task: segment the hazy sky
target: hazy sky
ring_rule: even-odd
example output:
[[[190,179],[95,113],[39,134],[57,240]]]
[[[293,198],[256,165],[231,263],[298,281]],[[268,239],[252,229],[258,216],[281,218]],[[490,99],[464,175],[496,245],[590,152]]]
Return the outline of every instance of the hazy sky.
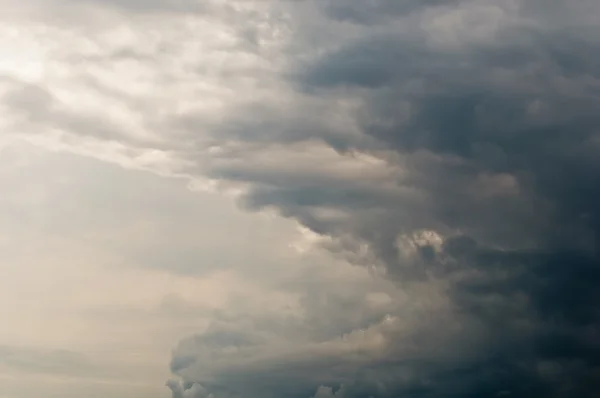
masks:
[[[600,137],[600,1],[581,0],[0,0],[0,398],[427,398],[442,397],[591,398],[600,396]]]

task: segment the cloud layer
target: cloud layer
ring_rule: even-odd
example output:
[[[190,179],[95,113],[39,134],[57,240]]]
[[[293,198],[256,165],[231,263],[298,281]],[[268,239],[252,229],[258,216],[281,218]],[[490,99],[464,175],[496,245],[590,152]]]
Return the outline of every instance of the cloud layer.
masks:
[[[167,382],[175,398],[266,397],[594,397],[600,392],[600,243],[600,101],[599,6],[595,1],[466,1],[330,0],[295,2],[97,2],[78,3],[78,7],[103,16],[88,25],[79,25],[68,15],[27,2],[40,11],[48,44],[36,30],[21,38],[31,51],[12,55],[30,60],[30,69],[16,69],[8,62],[0,65],[7,72],[2,82],[3,123],[21,139],[165,175],[189,178],[193,189],[209,189],[235,196],[246,210],[272,210],[303,225],[306,239],[298,251],[325,251],[348,263],[348,273],[326,277],[315,274],[273,281],[294,298],[286,310],[248,312],[241,306],[214,313],[208,328],[182,341],[174,351],[170,370],[179,378]],[[369,269],[373,276],[351,276]]]

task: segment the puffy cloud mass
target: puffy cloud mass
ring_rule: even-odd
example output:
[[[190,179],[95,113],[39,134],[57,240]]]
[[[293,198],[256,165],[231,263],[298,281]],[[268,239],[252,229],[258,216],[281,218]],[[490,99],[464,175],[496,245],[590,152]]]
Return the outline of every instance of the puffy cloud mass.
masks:
[[[347,265],[348,274],[320,278],[320,274],[277,280],[278,288],[295,298],[285,309],[248,311],[242,306],[214,313],[208,327],[178,343],[170,366],[175,378],[167,382],[174,398],[477,397],[597,397],[600,393],[600,101],[600,6],[597,1],[479,0],[149,1],[72,2],[55,0],[53,9],[31,1],[15,8],[12,19],[21,25],[36,18],[32,29],[16,34],[12,43],[23,42],[8,61],[0,61],[3,123],[20,139],[51,148],[65,150],[168,176],[188,178],[192,189],[207,189],[234,196],[242,207],[251,211],[268,210],[299,222],[306,238],[296,249],[303,252],[324,250]],[[16,68],[13,60],[26,59],[28,68]],[[370,277],[348,277],[368,269]]]

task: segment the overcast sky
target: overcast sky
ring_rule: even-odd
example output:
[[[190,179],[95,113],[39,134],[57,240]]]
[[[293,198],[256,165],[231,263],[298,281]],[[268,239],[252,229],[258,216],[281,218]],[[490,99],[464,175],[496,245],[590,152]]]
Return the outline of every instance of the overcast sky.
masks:
[[[600,1],[581,0],[0,0],[0,398],[435,398],[440,397],[595,398],[600,392]]]

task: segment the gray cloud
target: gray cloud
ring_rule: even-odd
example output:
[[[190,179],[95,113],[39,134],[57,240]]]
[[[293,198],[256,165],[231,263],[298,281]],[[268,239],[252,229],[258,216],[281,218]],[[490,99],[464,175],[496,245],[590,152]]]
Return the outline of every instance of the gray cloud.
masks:
[[[102,141],[113,140],[129,148],[166,150],[185,164],[177,171],[193,177],[205,176],[227,188],[236,188],[241,206],[251,210],[271,209],[306,226],[319,246],[353,264],[374,269],[374,286],[364,287],[340,277],[315,282],[315,276],[281,285],[298,296],[297,306],[281,313],[245,313],[243,307],[215,314],[209,328],[181,342],[174,351],[171,369],[180,379],[167,382],[175,397],[436,397],[594,397],[600,392],[600,298],[596,285],[600,278],[600,169],[598,33],[598,2],[523,1],[332,1],[259,3],[261,12],[228,13],[217,7],[202,16],[231,26],[247,15],[245,25],[266,25],[265,31],[234,29],[235,45],[227,40],[202,49],[223,63],[206,56],[189,61],[183,74],[153,81],[162,91],[174,83],[202,81],[213,90],[183,91],[186,96],[216,101],[214,107],[188,106],[156,118],[146,110],[168,101],[154,98],[135,110],[146,114],[146,125],[160,140],[142,142],[80,113],[53,112],[51,97],[38,89],[9,94],[3,102],[12,109],[26,110],[25,117],[54,125],[74,135]],[[179,262],[192,274],[195,261],[168,258],[158,262]],[[172,3],[148,4],[158,14]],[[120,4],[130,11],[139,8],[136,2]],[[221,53],[235,50],[235,57],[223,58]]]
[[[261,167],[252,161],[213,168],[214,177],[251,183],[244,203],[251,208],[275,207],[284,215],[298,219],[316,233],[329,236],[328,247],[361,263],[377,261],[400,286],[417,285],[433,278],[445,280],[452,309],[444,313],[460,326],[460,331],[444,330],[442,321],[428,326],[410,319],[411,330],[419,335],[417,342],[397,331],[390,332],[386,355],[375,359],[365,354],[356,364],[342,356],[320,367],[317,353],[309,363],[320,371],[307,375],[287,359],[278,371],[253,369],[251,375],[232,383],[229,393],[245,395],[244,389],[257,387],[265,379],[273,396],[305,396],[311,385],[318,397],[344,384],[343,396],[554,396],[595,396],[600,388],[596,378],[600,369],[600,297],[595,286],[600,279],[598,251],[600,228],[600,186],[598,92],[597,28],[588,24],[590,13],[600,16],[600,9],[591,3],[574,4],[562,19],[562,4],[469,2],[330,2],[323,5],[326,17],[362,25],[379,24],[356,39],[348,39],[307,64],[295,66],[291,84],[311,98],[351,98],[361,105],[353,116],[364,136],[360,141],[340,134],[337,143],[331,142],[326,129],[303,129],[291,118],[289,130],[305,131],[305,140],[320,139],[342,153],[361,152],[383,161],[398,173],[387,175],[385,181],[370,181],[357,171],[351,180],[327,171],[325,163],[320,174],[301,162],[293,172]],[[259,129],[251,122],[245,135],[238,137],[250,152],[269,129]],[[392,23],[409,15],[413,20],[409,34]],[[417,358],[398,348],[413,340]],[[350,317],[351,309],[323,310],[323,316],[340,313]],[[343,217],[325,217],[315,209],[343,212]],[[259,112],[256,121],[271,123],[273,115]],[[288,145],[288,140],[275,133],[268,135],[279,144]],[[238,370],[221,375],[223,388],[228,377],[237,378]],[[423,231],[435,231],[436,241],[424,239]],[[318,377],[339,366],[343,370],[328,377]],[[445,363],[451,343],[458,347]],[[433,346],[437,349],[431,357],[424,354]],[[289,390],[290,377],[299,383]],[[300,114],[309,121],[316,116]],[[367,254],[358,255],[361,246]]]

